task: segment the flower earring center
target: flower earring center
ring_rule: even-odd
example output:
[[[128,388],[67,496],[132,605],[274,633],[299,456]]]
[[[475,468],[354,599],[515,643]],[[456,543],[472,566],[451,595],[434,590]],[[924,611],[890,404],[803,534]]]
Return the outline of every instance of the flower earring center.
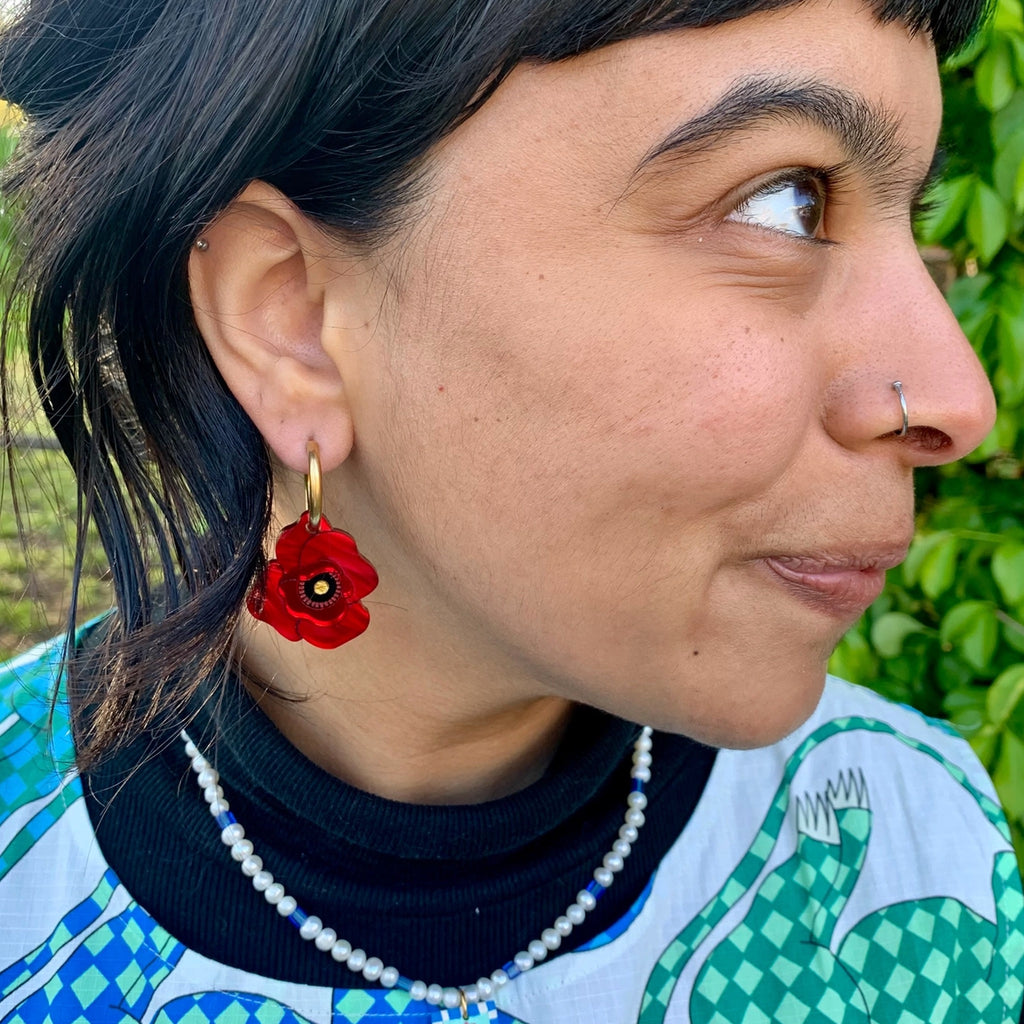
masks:
[[[315,605],[324,605],[330,603],[338,593],[338,582],[332,573],[320,573],[307,580],[302,586],[302,592],[307,601]]]

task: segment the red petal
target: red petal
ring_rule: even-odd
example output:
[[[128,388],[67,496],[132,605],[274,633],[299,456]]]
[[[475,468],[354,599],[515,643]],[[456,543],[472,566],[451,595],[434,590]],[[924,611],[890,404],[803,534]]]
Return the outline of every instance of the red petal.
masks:
[[[304,512],[297,521],[286,526],[281,532],[276,543],[275,552],[278,561],[290,569],[297,567],[300,563],[305,545],[317,535],[308,529],[308,512]],[[322,518],[320,524],[321,530],[327,521]]]
[[[303,601],[300,595],[301,580],[292,574],[282,578],[280,589],[288,613],[298,621],[323,624],[331,624],[341,619],[354,601],[345,599],[344,595],[329,606],[312,606]]]
[[[302,638],[298,630],[298,625],[282,597],[280,586],[282,578],[282,571],[278,562],[272,561],[268,564],[265,577],[254,585],[247,600],[247,606],[250,612],[256,619],[269,624],[289,641],[297,641]]]
[[[338,621],[331,623],[319,623],[305,620],[297,625],[302,639],[315,646],[327,649],[332,649],[356,637],[365,631],[369,622],[369,614],[362,604],[357,603],[346,607],[345,613]]]
[[[335,566],[351,583],[352,599],[358,600],[370,593],[378,584],[378,576],[374,568],[359,553],[355,542],[351,536],[341,530],[331,529],[327,532],[322,532],[312,537],[302,551],[303,562],[300,566],[301,575],[311,575],[310,562],[328,562]]]

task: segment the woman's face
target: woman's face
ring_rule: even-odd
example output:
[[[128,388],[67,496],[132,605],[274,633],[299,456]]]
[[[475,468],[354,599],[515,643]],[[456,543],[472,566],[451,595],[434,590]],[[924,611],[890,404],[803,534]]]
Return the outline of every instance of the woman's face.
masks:
[[[337,308],[328,346],[346,376],[355,423],[355,455],[342,469],[344,522],[380,570],[381,590],[367,602],[383,632],[492,666],[495,693],[567,696],[725,746],[768,743],[801,722],[819,698],[827,656],[881,587],[882,571],[903,557],[913,530],[912,467],[959,458],[982,441],[993,420],[993,398],[977,361],[916,254],[910,210],[930,166],[941,120],[934,50],[899,24],[881,26],[858,0],[814,1],[708,29],[673,31],[620,44],[556,65],[522,66],[434,154],[424,211],[383,262],[362,308]],[[893,380],[903,383],[912,431],[898,438],[902,420]]]

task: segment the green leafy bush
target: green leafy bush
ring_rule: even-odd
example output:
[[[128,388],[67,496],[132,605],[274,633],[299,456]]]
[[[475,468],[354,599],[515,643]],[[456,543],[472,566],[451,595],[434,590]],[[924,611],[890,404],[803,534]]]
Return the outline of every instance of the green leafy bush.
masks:
[[[949,717],[965,735],[992,774],[1008,815],[1019,859],[1024,865],[1024,489],[1021,482],[1024,471],[1024,14],[1021,0],[999,0],[993,20],[970,48],[944,70],[948,172],[933,194],[934,206],[921,225],[921,243],[944,248],[956,273],[947,298],[993,380],[999,404],[998,424],[980,449],[965,462],[918,474],[918,534],[905,565],[890,573],[885,593],[844,640],[832,659],[831,670],[933,715]]]

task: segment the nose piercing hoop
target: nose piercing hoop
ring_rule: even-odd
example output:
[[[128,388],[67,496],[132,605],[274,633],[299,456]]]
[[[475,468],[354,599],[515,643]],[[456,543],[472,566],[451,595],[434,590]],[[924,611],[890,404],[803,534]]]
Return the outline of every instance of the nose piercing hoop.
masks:
[[[908,408],[901,381],[893,381],[891,387],[897,394],[899,400],[902,416],[902,424],[899,430],[895,432],[896,436],[901,437],[907,436],[909,429],[909,421]]]

